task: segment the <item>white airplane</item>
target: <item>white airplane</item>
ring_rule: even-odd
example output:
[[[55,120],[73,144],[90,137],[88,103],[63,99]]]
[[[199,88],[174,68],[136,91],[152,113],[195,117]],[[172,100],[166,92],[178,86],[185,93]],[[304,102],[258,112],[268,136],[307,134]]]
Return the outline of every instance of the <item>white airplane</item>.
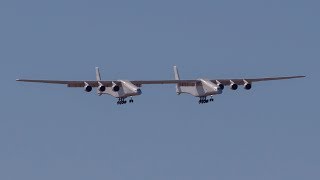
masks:
[[[106,80],[108,81],[101,80],[100,72],[98,67],[96,67],[96,81],[71,81],[49,80],[38,80],[22,79],[18,79],[15,81],[31,82],[40,83],[59,84],[63,84],[69,87],[82,87],[87,92],[91,92],[94,86],[97,88],[97,94],[100,95],[107,94],[119,99],[118,100],[117,104],[127,104],[126,98],[130,97],[129,103],[133,103],[132,97],[141,95],[142,93],[141,89],[142,85],[151,84],[176,84],[176,93],[179,95],[183,93],[187,93],[199,98],[199,104],[203,104],[213,100],[214,95],[222,94],[225,86],[229,86],[233,90],[237,90],[239,85],[242,85],[246,90],[250,90],[252,87],[252,83],[262,81],[281,80],[299,78],[303,78],[306,76],[293,76],[281,77],[261,78],[249,79],[245,78],[235,79],[207,79],[181,80],[179,74],[178,70],[176,66],[174,66],[174,70],[175,80],[135,80],[131,81],[127,80]],[[207,98],[208,96],[212,97],[208,100]]]

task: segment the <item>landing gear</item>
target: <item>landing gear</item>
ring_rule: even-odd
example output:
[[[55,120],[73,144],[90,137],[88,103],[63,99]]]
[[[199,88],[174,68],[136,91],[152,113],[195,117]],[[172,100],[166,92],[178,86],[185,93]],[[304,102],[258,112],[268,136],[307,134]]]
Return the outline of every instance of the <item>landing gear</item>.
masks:
[[[118,98],[118,100],[117,104],[119,105],[126,104],[128,102],[124,99],[126,98]]]
[[[118,98],[117,104],[120,105],[125,104],[128,102],[124,99],[126,98]],[[129,103],[133,103],[134,101],[131,96],[131,100],[130,98]]]
[[[202,104],[210,102],[205,98],[207,97],[200,97],[199,104]]]
[[[213,102],[214,100],[212,94],[209,100],[209,101]]]
[[[199,104],[202,104],[210,102],[208,101],[213,102],[214,100],[212,96],[210,96],[212,97],[208,100],[206,96],[202,97],[201,96],[199,102],[198,100]]]

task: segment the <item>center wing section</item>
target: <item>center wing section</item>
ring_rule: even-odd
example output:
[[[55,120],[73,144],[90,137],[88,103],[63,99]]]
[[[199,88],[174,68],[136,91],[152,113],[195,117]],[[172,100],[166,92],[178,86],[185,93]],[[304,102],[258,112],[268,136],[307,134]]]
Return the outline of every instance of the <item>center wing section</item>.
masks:
[[[152,84],[156,85],[157,84],[171,84],[186,83],[194,83],[199,81],[197,80],[138,80],[140,81],[135,80],[130,82],[134,83],[132,84],[139,85]]]

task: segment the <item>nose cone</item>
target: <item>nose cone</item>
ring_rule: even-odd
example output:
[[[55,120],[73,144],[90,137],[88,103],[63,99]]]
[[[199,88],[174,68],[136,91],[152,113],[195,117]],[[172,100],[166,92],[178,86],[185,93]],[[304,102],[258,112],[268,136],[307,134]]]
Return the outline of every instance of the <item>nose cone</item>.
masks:
[[[137,89],[136,92],[138,95],[141,95],[142,93],[141,89]]]

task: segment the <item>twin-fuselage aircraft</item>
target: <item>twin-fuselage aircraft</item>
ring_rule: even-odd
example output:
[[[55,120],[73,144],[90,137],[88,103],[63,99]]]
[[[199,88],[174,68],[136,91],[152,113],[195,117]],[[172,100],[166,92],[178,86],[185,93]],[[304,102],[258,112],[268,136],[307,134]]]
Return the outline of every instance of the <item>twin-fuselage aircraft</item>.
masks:
[[[117,104],[127,104],[126,98],[130,98],[129,103],[133,103],[133,96],[138,96],[142,94],[141,89],[142,85],[155,84],[174,84],[176,87],[176,93],[179,95],[183,93],[191,94],[192,96],[199,97],[199,104],[209,103],[207,102],[213,101],[213,96],[216,95],[222,94],[225,86],[229,86],[233,90],[237,90],[239,86],[243,86],[247,90],[251,89],[253,83],[262,81],[281,80],[298,78],[302,78],[306,76],[304,76],[270,77],[272,78],[259,78],[251,79],[247,78],[233,79],[203,79],[203,78],[191,80],[181,80],[179,74],[178,70],[176,66],[174,66],[174,80],[135,80],[131,81],[127,80],[102,80],[100,74],[98,66],[96,69],[96,81],[72,81],[50,80],[41,80],[21,79],[17,79],[17,81],[30,82],[40,83],[59,84],[63,84],[69,87],[79,87],[84,88],[84,91],[91,92],[93,88],[97,88],[97,94],[101,96],[101,95],[106,94],[110,95],[118,99]],[[206,98],[210,96],[210,99]]]

